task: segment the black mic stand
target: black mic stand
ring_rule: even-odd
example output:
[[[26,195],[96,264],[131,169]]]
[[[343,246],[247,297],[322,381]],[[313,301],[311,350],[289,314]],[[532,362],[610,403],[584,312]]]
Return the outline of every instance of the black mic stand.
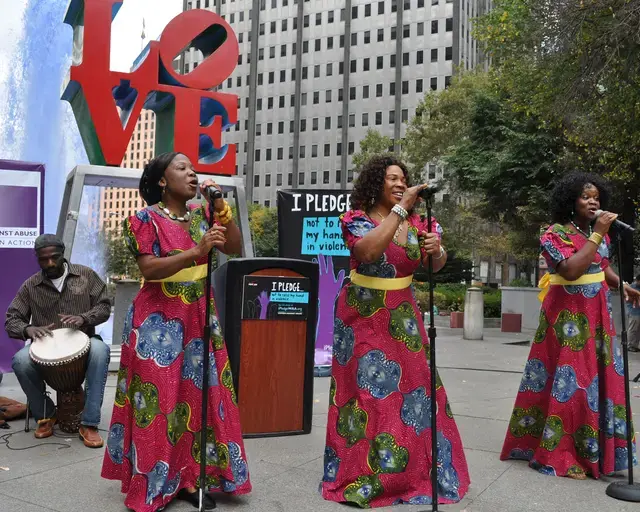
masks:
[[[606,494],[611,497],[619,500],[631,502],[640,502],[640,484],[634,483],[633,452],[633,436],[631,404],[629,377],[629,363],[627,333],[626,318],[626,307],[624,295],[623,281],[621,273],[623,268],[622,261],[622,230],[618,231],[617,238],[618,263],[620,275],[620,283],[619,288],[621,308],[621,333],[620,333],[623,356],[623,364],[624,368],[623,375],[625,386],[626,428],[627,453],[628,465],[628,482],[620,481],[611,483],[606,490]]]
[[[437,457],[438,453],[437,434],[437,411],[436,388],[437,384],[436,353],[435,344],[437,335],[436,331],[434,315],[434,287],[435,287],[432,256],[428,260],[429,306],[429,316],[430,324],[427,332],[429,340],[430,376],[431,414],[431,432],[432,436],[431,443],[432,460],[431,471],[432,497],[432,512],[438,512],[438,468]],[[427,212],[427,232],[432,234],[432,210],[433,196],[436,191],[435,187],[423,189],[418,195],[425,201]]]
[[[200,479],[199,512],[205,512],[206,475],[207,457],[207,437],[208,415],[209,368],[210,362],[210,348],[212,327],[211,324],[211,299],[212,287],[213,255],[214,247],[212,247],[208,255],[207,268],[207,273],[205,283],[205,297],[206,301],[205,310],[205,323],[203,339],[203,368],[201,412],[200,455],[201,459],[200,464]],[[208,222],[210,230],[213,227],[214,219],[214,198],[212,193],[208,200],[209,217]]]

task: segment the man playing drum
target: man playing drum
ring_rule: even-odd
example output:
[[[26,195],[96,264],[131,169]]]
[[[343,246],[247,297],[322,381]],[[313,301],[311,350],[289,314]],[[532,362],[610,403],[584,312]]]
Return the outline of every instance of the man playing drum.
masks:
[[[35,240],[35,251],[41,271],[24,282],[8,309],[6,317],[5,328],[9,336],[16,339],[31,340],[36,343],[51,335],[53,329],[66,328],[78,329],[91,338],[86,374],[85,401],[79,433],[86,447],[97,448],[104,446],[98,431],[111,351],[101,338],[95,336],[95,327],[109,319],[111,307],[106,291],[106,285],[93,270],[87,267],[68,263],[64,257],[64,245],[61,239],[55,235],[45,234]],[[39,423],[34,437],[41,439],[53,435],[53,427],[56,421],[55,408],[52,400],[43,394],[44,382],[36,364],[31,360],[28,346],[16,353],[12,362],[12,367],[29,402],[31,413]]]

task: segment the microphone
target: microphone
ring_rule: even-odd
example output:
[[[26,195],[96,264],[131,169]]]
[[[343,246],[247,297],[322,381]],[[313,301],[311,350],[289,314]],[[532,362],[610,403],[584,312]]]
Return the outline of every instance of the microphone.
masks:
[[[438,184],[434,184],[434,185],[428,187],[421,190],[418,194],[418,196],[424,200],[426,200],[433,196],[435,194],[440,191],[440,188]]]
[[[206,188],[206,192],[211,200],[214,200],[222,198],[223,196],[222,192],[217,188],[213,186],[210,186]]]
[[[627,224],[621,221],[616,219],[613,223],[619,230],[623,231],[627,231],[634,232],[635,230],[634,228]],[[603,211],[598,209],[595,213],[596,218],[600,217],[602,215]]]

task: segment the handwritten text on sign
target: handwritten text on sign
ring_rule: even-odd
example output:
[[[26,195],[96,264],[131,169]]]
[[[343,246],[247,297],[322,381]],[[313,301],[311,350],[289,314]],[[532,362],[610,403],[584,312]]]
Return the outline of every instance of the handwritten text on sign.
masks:
[[[303,222],[302,245],[301,254],[306,255],[345,256],[349,256],[349,252],[344,244],[341,231],[338,217],[304,217]]]

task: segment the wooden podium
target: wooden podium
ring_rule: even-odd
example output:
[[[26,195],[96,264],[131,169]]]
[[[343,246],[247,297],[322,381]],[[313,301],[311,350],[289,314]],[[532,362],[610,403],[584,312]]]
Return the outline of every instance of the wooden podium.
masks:
[[[309,261],[275,258],[231,259],[214,272],[213,283],[219,318],[226,342],[240,413],[244,437],[260,437],[307,434],[311,431],[313,399],[313,375],[318,296],[318,265]]]

